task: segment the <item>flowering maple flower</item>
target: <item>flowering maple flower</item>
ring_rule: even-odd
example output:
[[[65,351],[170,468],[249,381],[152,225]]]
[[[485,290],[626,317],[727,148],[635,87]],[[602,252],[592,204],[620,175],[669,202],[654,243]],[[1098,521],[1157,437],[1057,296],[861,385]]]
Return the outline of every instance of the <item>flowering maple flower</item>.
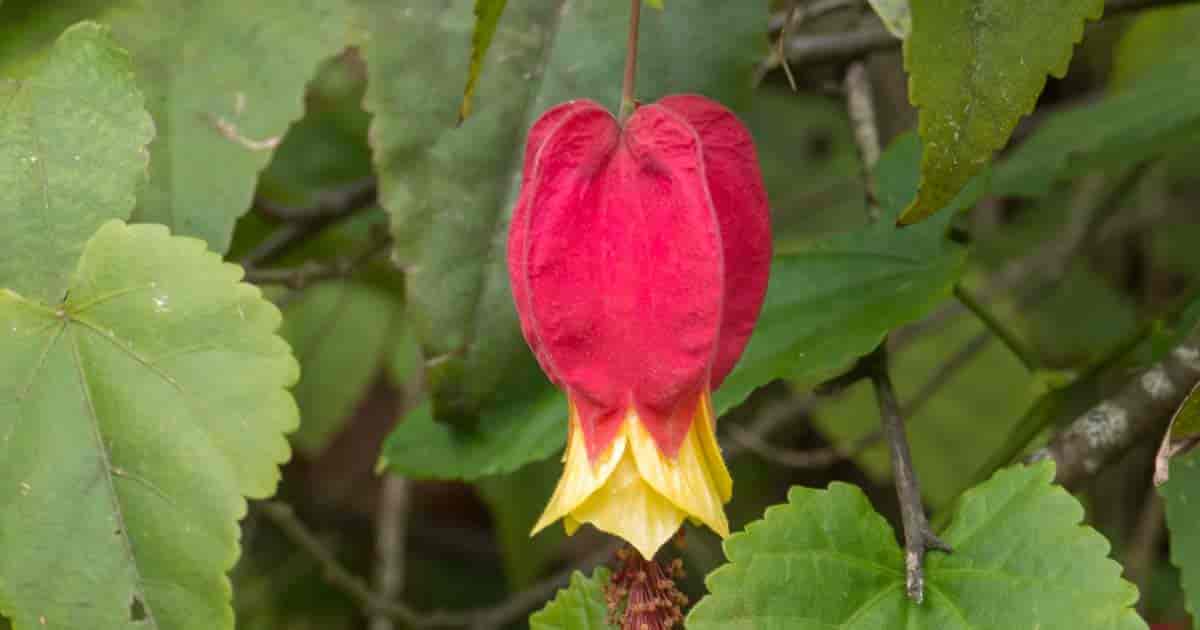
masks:
[[[623,124],[597,103],[579,99],[550,108],[531,128],[526,148],[522,184],[509,233],[508,262],[513,295],[525,338],[548,377],[569,396],[569,431],[563,476],[533,533],[562,518],[569,534],[585,522],[624,539],[649,559],[688,517],[725,537],[729,529],[723,506],[732,495],[732,483],[717,444],[710,394],[732,369],[750,336],[766,291],[771,253],[767,198],[751,136],[730,110],[704,97],[678,94],[638,108]]]

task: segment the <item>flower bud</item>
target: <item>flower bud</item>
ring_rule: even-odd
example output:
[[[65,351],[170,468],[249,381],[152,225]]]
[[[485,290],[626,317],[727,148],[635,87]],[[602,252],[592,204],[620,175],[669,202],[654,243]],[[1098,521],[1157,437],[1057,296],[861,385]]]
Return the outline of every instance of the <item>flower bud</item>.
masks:
[[[731,112],[705,97],[681,94],[638,108],[624,124],[592,100],[571,101],[548,110],[532,127],[527,143],[521,190],[509,232],[508,259],[511,285],[524,336],[548,377],[567,393],[570,404],[570,430],[563,478],[535,531],[564,516],[569,531],[586,521],[626,539],[648,558],[677,530],[684,517],[696,519],[723,535],[729,532],[722,505],[729,500],[732,485],[717,446],[709,395],[732,369],[750,336],[766,290],[772,249],[767,200],[751,136]]]

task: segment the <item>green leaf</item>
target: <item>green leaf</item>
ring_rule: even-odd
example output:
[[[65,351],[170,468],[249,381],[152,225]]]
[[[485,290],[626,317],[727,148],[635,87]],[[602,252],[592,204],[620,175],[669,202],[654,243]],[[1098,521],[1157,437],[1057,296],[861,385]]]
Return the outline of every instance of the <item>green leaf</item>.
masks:
[[[1057,180],[1067,178],[1097,167],[1133,164],[1195,141],[1200,135],[1200,60],[1193,54],[1159,65],[1129,86],[1094,104],[1083,106],[1053,115],[1032,136],[1013,151],[995,170],[992,192],[999,195],[1044,196]]]
[[[301,427],[292,437],[293,443],[303,451],[320,452],[342,427],[350,414],[372,384],[389,351],[387,341],[402,306],[398,299],[378,289],[357,282],[321,283],[306,290],[285,307],[281,336],[291,345],[302,368],[301,377],[294,390],[301,414]]]
[[[912,5],[913,31],[905,43],[905,65],[910,75],[909,98],[919,109],[919,131],[928,151],[922,156],[920,194],[898,219],[903,224],[916,223],[945,207],[976,173],[980,172],[996,150],[1004,146],[1020,117],[1032,111],[1049,73],[1059,78],[1065,74],[1074,44],[1082,38],[1084,21],[1100,17],[1104,0],[1061,0],[1049,3],[1036,0],[917,0]]]
[[[1187,598],[1187,608],[1194,617],[1200,618],[1200,528],[1195,527],[1200,520],[1200,451],[1194,451],[1187,455],[1173,459],[1170,464],[1170,480],[1159,489],[1165,500],[1166,517],[1170,535],[1171,560],[1182,572],[1182,585]]]
[[[490,46],[501,16],[508,0],[475,0],[474,12],[476,20],[471,42],[470,62],[467,81],[459,109],[459,121],[460,125],[471,114],[472,106],[472,100],[482,68],[483,61]]]
[[[888,30],[898,38],[905,39],[910,35],[912,28],[912,18],[908,0],[868,0],[870,5]]]
[[[0,257],[0,285],[49,304],[61,300],[84,243],[102,223],[113,218],[128,218],[134,207],[136,187],[144,180],[147,166],[146,146],[155,132],[135,83],[129,55],[115,45],[104,27],[85,22],[66,31],[34,74],[22,81],[0,81],[0,138],[0,222],[4,227],[3,253]]]
[[[205,250],[203,241],[169,236],[164,226],[130,226],[110,220],[87,242],[72,278],[67,302],[49,304],[5,290],[0,296],[0,429],[6,449],[0,468],[0,613],[13,619],[18,630],[41,628],[143,628],[221,630],[234,628],[226,573],[238,556],[238,520],[246,513],[245,497],[260,498],[272,494],[289,451],[284,434],[297,426],[296,406],[285,389],[297,380],[298,368],[286,344],[274,334],[281,315],[253,286],[238,283],[243,271]]]
[[[719,414],[743,400],[752,390],[777,378],[787,378],[801,385],[812,385],[834,374],[874,348],[889,330],[921,318],[948,296],[965,263],[965,250],[943,236],[950,216],[917,227],[900,229],[888,219],[859,231],[838,235],[793,254],[775,257],[768,292],[759,322],[742,359],[713,399]],[[906,135],[889,147],[878,163],[876,179],[884,217],[893,219],[916,190],[916,166],[920,149],[916,136]],[[965,204],[978,192],[979,186],[972,186],[954,203]]]
[[[1004,345],[987,337],[983,347],[959,367],[947,373],[946,364],[988,331],[984,325],[967,313],[937,329],[924,334],[890,355],[895,388],[906,411],[908,436],[923,495],[933,509],[943,508],[961,492],[964,471],[975,471],[980,462],[1003,445],[1008,434],[1037,395],[1036,379]],[[815,421],[821,432],[836,444],[849,450],[861,439],[880,430],[878,406],[870,383],[862,382],[843,392],[840,397],[818,407]],[[876,483],[889,484],[892,474],[887,443],[881,440],[853,458]],[[940,388],[917,408],[911,408],[926,387],[939,378],[947,378]]]
[[[482,412],[476,429],[464,431],[451,425],[433,420],[432,404],[427,402],[411,410],[387,438],[383,446],[377,469],[421,479],[472,479],[511,472],[529,462],[549,457],[562,449],[566,438],[566,398],[552,388],[533,398],[521,397]]]
[[[1173,415],[1155,458],[1155,483],[1161,485],[1169,479],[1169,462],[1180,455],[1193,451],[1200,441],[1200,384],[1196,384]]]
[[[1130,606],[1137,600],[1136,588],[1120,579],[1121,566],[1107,558],[1109,543],[1093,529],[1081,525],[1083,507],[1063,489],[1052,485],[1053,463],[1004,470],[965,495],[953,521],[941,538],[954,547],[954,554],[932,553],[925,559],[925,602],[918,605],[906,598],[903,554],[890,527],[855,486],[834,482],[827,491],[793,487],[787,504],[768,508],[765,517],[723,543],[729,562],[706,577],[710,595],[701,600],[686,619],[689,630],[784,629],[952,630],[956,629],[1027,630],[1033,628],[1144,629],[1148,627]]]
[[[1137,83],[1140,78],[1168,60],[1180,57],[1196,55],[1200,51],[1195,34],[1200,25],[1200,6],[1184,4],[1177,6],[1169,6],[1138,12],[1130,25],[1122,35],[1113,52],[1113,66],[1108,86],[1115,91],[1121,91]]]
[[[175,234],[203,237],[214,251],[223,252],[228,248],[235,221],[250,208],[257,177],[290,124],[302,116],[304,89],[322,61],[338,52],[353,40],[348,12],[341,0],[264,0],[248,5],[240,0],[174,0],[112,13],[110,21],[121,42],[132,49],[141,82],[161,132],[152,147],[150,180],[134,220],[167,224]]]
[[[138,80],[159,131],[151,147],[150,180],[140,195],[134,220],[166,224],[175,234],[202,237],[214,251],[226,252],[236,220],[250,208],[257,177],[290,124],[302,116],[304,89],[320,63],[359,38],[344,0],[263,0],[249,5],[239,0],[166,0],[150,3],[135,0],[87,1],[44,15],[39,1],[25,0],[5,7],[24,21],[12,26],[18,37],[31,39],[13,47],[37,50],[36,37],[47,34],[43,20],[94,18],[110,26],[118,42],[132,52]]]
[[[571,577],[569,587],[560,590],[554,599],[539,611],[531,615],[529,619],[530,630],[608,630],[612,627],[607,622],[607,606],[604,594],[604,587],[609,578],[609,571],[602,567],[596,569],[590,578],[577,571]]]
[[[491,426],[526,427],[529,418],[499,417],[497,395],[538,401],[554,396],[521,337],[508,286],[504,254],[507,219],[516,194],[525,130],[541,112],[560,101],[586,97],[617,105],[628,15],[606,3],[580,0],[552,3],[541,0],[510,0],[496,30],[477,89],[481,109],[456,129],[457,107],[470,53],[473,3],[467,0],[399,7],[391,2],[363,0],[365,20],[374,34],[364,48],[370,78],[366,107],[376,115],[371,129],[383,205],[391,212],[397,259],[406,267],[406,309],[429,363],[427,378],[438,420],[455,422],[454,443],[481,444],[485,436],[504,440],[507,435]],[[701,92],[738,107],[750,93],[752,72],[761,49],[766,3],[701,0],[670,11],[643,13],[638,97],[648,101],[673,92]],[[500,468],[508,471],[560,447],[562,441],[521,455],[515,452]],[[435,453],[438,474],[453,466]],[[559,441],[566,431],[559,426],[553,433]]]

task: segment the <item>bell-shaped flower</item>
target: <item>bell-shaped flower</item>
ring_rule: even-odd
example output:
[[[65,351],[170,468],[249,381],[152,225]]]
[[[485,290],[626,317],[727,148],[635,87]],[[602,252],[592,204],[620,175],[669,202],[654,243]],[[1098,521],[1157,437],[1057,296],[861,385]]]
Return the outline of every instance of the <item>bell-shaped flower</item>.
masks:
[[[569,435],[563,476],[533,533],[562,518],[569,533],[585,522],[627,540],[647,559],[689,518],[726,537],[729,527],[722,505],[731,499],[732,483],[717,444],[710,394],[733,368],[752,332],[767,288],[771,251],[767,198],[751,136],[731,112],[705,97],[680,94],[640,107],[623,124],[597,103],[580,99],[548,109],[531,129],[526,148],[522,185],[509,232],[508,261],[512,289],[524,336],[549,378],[566,392],[569,400]]]

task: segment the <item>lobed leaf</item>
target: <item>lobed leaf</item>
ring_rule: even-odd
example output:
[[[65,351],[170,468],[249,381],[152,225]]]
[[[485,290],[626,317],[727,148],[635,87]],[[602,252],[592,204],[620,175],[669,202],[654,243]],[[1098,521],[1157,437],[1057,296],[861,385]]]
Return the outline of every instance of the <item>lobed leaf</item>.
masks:
[[[166,224],[174,234],[203,237],[214,251],[226,252],[236,220],[250,208],[259,171],[264,168],[289,125],[303,114],[305,88],[321,61],[359,40],[359,32],[352,27],[352,13],[344,0],[261,0],[248,5],[240,0],[193,1],[189,0],[92,0],[68,3],[44,11],[42,2],[23,0],[6,5],[4,11],[17,17],[8,24],[12,37],[6,48],[17,56],[33,55],[63,23],[93,18],[111,27],[117,41],[131,52],[139,84],[158,129],[151,150],[149,183],[141,190],[133,220]],[[0,61],[20,65],[20,58]]]
[[[793,487],[787,504],[769,508],[764,518],[726,540],[724,547],[729,561],[705,579],[710,592],[688,615],[688,629],[823,630],[828,628],[886,630],[943,630],[985,628],[990,630],[1145,629],[1146,625],[1131,607],[1138,597],[1134,587],[1120,578],[1121,566],[1106,557],[1110,546],[1100,534],[1080,523],[1084,509],[1064,489],[1052,485],[1054,464],[1047,462],[1003,471],[965,495],[950,526],[941,537],[954,548],[954,554],[932,553],[925,558],[926,601],[918,606],[906,598],[903,554],[888,523],[874,511],[859,488],[835,481],[826,491]]]
[[[1169,61],[1150,69],[1137,80],[1131,79],[1101,101],[1050,116],[1031,137],[1015,149],[995,170],[992,192],[996,194],[1035,197],[1047,194],[1055,182],[1102,166],[1124,166],[1167,153],[1173,149],[1195,143],[1200,134],[1200,63],[1196,55],[1178,54]]]
[[[554,599],[543,608],[529,617],[530,630],[608,630],[612,627],[607,622],[607,606],[603,590],[609,576],[608,569],[598,568],[590,578],[577,571],[571,577],[569,587],[560,590]]]
[[[1060,78],[1065,74],[1074,44],[1082,38],[1084,21],[1100,17],[1104,0],[1060,0],[1054,3],[1037,0],[915,0],[912,6],[913,32],[905,42],[905,65],[909,73],[909,98],[919,109],[919,131],[926,148],[921,160],[921,182],[917,197],[898,218],[901,224],[917,223],[946,206],[987,163],[994,152],[1004,146],[1020,117],[1032,111],[1049,74]]]
[[[4,254],[0,256],[0,285],[49,304],[62,300],[83,244],[101,224],[112,218],[128,219],[135,205],[135,190],[147,174],[147,146],[155,131],[135,82],[130,55],[116,46],[105,27],[85,22],[65,31],[32,76],[18,81],[0,80],[0,138],[0,222],[4,227]]]
[[[228,572],[238,556],[238,521],[247,511],[244,497],[261,498],[273,493],[289,449],[283,434],[297,427],[297,409],[286,389],[296,381],[299,371],[286,343],[274,334],[281,315],[254,287],[240,283],[241,267],[224,263],[199,240],[169,236],[164,226],[129,226],[116,220],[103,224],[83,249],[70,283],[67,301],[47,303],[4,289],[0,297],[0,435],[4,435],[0,479],[0,613],[13,619],[16,630],[93,628],[233,629]]]

